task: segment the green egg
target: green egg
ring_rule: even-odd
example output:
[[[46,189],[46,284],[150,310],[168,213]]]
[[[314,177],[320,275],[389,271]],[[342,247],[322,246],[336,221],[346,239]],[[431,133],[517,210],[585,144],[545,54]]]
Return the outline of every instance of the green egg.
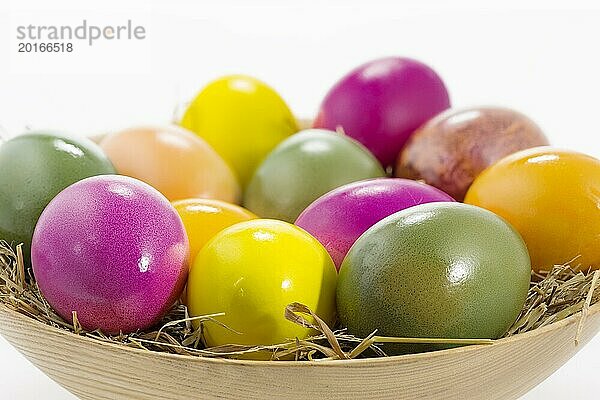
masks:
[[[256,170],[247,187],[244,198],[244,205],[259,216],[293,222],[306,207],[320,196],[342,185],[356,181],[384,176],[385,172],[375,157],[364,147],[354,140],[338,133],[320,129],[310,129],[295,134],[281,143],[267,156]]]
[[[29,264],[31,239],[39,216],[48,203],[60,192],[73,183],[90,176],[116,173],[112,165],[99,147],[90,140],[83,138],[76,138],[53,132],[34,132],[18,136],[0,144],[0,239],[16,244],[24,243],[23,252],[26,264]]]
[[[400,211],[376,223],[357,240],[342,263],[337,288],[337,308],[340,321],[352,334],[364,337],[377,329],[377,334],[383,336],[429,338],[486,338],[495,339],[501,337],[516,320],[525,302],[530,282],[530,257],[521,236],[504,220],[489,211],[473,206],[457,203],[428,203]],[[391,354],[409,353],[441,349],[440,345],[389,345],[384,348]]]

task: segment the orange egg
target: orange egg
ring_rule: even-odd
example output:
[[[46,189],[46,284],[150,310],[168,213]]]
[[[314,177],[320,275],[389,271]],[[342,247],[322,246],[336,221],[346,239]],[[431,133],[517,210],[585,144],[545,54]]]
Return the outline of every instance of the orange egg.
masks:
[[[576,258],[572,263],[573,267],[579,265],[581,269],[600,268],[600,161],[590,156],[572,151],[556,149],[551,147],[540,147],[515,153],[502,159],[485,170],[476,179],[467,192],[464,202],[485,208],[504,218],[508,222],[521,234],[529,250],[532,267],[536,270],[549,270],[553,265],[566,263]]]
[[[186,199],[173,202],[173,205],[183,221],[189,239],[191,260],[193,260],[200,249],[214,236],[222,230],[237,223],[258,218],[255,214],[239,206],[221,201],[205,199]]]
[[[217,199],[229,202],[237,202],[240,194],[239,185],[231,169],[221,157],[205,141],[186,129],[175,126],[166,126],[162,127],[136,127],[111,134],[104,138],[100,144],[119,174],[125,175],[139,179],[155,187],[171,201],[189,198],[206,198]]]

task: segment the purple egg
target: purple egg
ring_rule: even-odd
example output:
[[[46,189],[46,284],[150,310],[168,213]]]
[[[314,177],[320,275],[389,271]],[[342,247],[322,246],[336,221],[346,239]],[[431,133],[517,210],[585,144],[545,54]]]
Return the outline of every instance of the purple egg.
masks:
[[[303,211],[296,221],[296,225],[306,230],[321,242],[328,251],[338,269],[347,253],[356,240],[369,228],[382,219],[401,210],[420,204],[432,202],[454,202],[453,198],[438,189],[420,182],[401,178],[382,178],[356,182],[342,186],[318,198]]]
[[[113,175],[104,175],[84,179],[66,188],[53,199],[42,213],[35,228],[32,244],[32,266],[40,290],[54,310],[66,320],[72,320],[72,312],[76,311],[80,323],[87,330],[99,329],[110,334],[135,332],[153,326],[168,312],[180,295],[186,282],[189,264],[189,245],[182,221],[167,199],[154,188],[136,179]]]
[[[373,153],[385,167],[391,165],[410,136],[417,128],[432,117],[450,106],[449,95],[441,78],[428,66],[412,59],[397,57],[390,57],[372,61],[357,68],[345,76],[329,91],[321,106],[313,127],[335,130],[340,126],[347,135],[359,141]]]

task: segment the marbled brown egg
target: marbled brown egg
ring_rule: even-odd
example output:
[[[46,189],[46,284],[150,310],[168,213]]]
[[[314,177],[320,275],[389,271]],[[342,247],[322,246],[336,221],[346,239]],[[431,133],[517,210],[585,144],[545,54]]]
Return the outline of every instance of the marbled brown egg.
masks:
[[[472,182],[484,169],[505,156],[520,150],[550,144],[542,131],[529,117],[511,109],[495,107],[480,107],[458,110],[449,110],[438,115],[418,129],[397,159],[395,176],[421,180],[446,192],[461,202]]]

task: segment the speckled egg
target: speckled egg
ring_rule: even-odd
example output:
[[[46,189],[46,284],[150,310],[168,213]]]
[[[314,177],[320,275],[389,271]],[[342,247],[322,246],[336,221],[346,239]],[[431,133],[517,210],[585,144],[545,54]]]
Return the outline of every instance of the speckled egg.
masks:
[[[340,321],[353,334],[364,337],[377,329],[378,335],[400,337],[467,338],[500,338],[516,319],[525,302],[530,280],[530,261],[526,246],[519,234],[506,222],[491,212],[477,207],[458,203],[447,202],[423,204],[400,211],[376,223],[358,239],[345,258],[340,271],[337,289],[337,308]],[[436,349],[438,347],[425,345],[394,345],[386,349],[392,354]]]
[[[309,232],[323,244],[330,254],[338,269],[348,251],[361,234],[378,221],[396,212],[419,204],[431,202],[454,201],[450,196],[435,188],[423,183],[406,179],[380,178],[351,183],[336,189],[322,196],[309,205],[296,220],[296,224]]]
[[[151,327],[165,315],[180,295],[186,282],[189,265],[189,244],[181,219],[168,200],[152,187],[138,180],[123,176],[108,175],[85,179],[68,187],[53,199],[41,215],[34,233],[32,245],[32,265],[41,292],[58,314],[68,321],[75,310],[82,327],[88,330],[99,329],[106,333],[130,332]]]
[[[448,193],[461,202],[469,187],[477,176],[486,168],[505,156],[524,149],[548,144],[548,140],[538,126],[526,116],[511,109],[496,107],[481,107],[457,110],[448,110],[431,119],[415,132],[399,156],[396,165],[395,176],[422,180]]]
[[[385,172],[375,157],[363,146],[355,140],[332,131],[317,129],[308,129],[294,135],[279,144],[260,164],[250,181],[244,194],[244,206],[262,218],[273,218],[293,222],[306,207],[320,196],[335,188],[354,181],[385,176]]]
[[[151,185],[157,189],[171,201],[189,198],[209,198],[234,203],[239,200],[240,188],[232,170],[210,145],[193,133],[183,128],[175,126],[136,127],[113,133],[105,137],[100,144],[114,165],[118,173],[139,179]]]
[[[90,140],[83,138],[76,138],[60,133],[48,131],[39,131],[18,136],[0,144],[0,238],[16,244],[24,243],[23,252],[26,264],[29,265],[31,240],[36,223],[43,210],[53,197],[68,186],[84,178],[96,175],[115,173],[115,169],[100,148]]]

